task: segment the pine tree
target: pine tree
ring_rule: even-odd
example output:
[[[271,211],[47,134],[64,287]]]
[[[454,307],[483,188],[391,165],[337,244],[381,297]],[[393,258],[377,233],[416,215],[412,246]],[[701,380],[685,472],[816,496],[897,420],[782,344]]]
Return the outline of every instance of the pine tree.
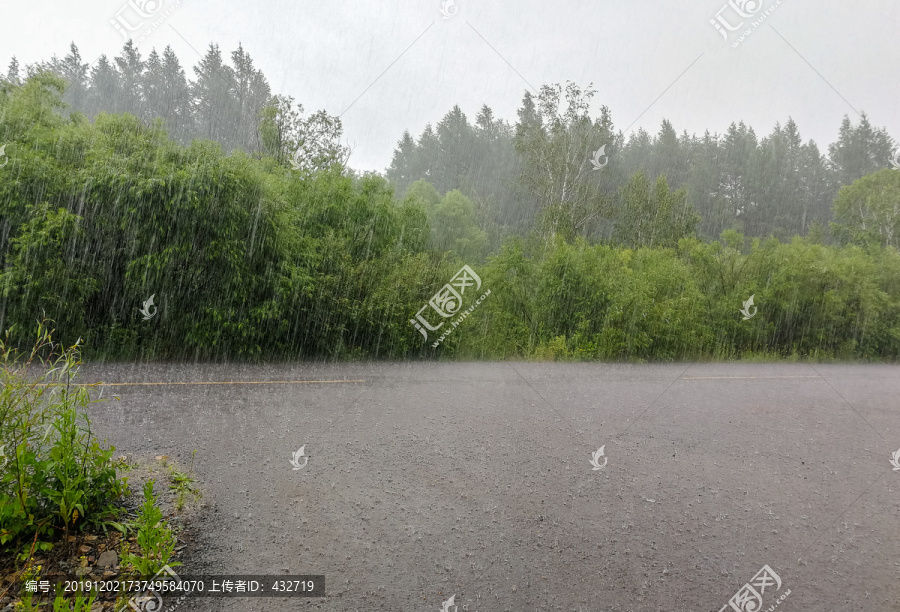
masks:
[[[87,109],[88,63],[82,63],[82,59],[75,43],[71,41],[70,52],[60,61],[55,55],[49,64],[51,70],[66,81],[66,90],[62,99],[70,106],[69,111],[85,113]]]
[[[803,146],[801,166],[801,187],[804,198],[801,220],[801,227],[811,227],[813,222],[825,227],[832,217],[832,205],[834,194],[829,184],[829,176],[825,158],[820,152],[815,142],[811,140]]]
[[[803,181],[804,158],[805,154],[804,145],[798,127],[790,116],[782,131],[780,142],[783,159],[779,166],[779,187],[777,191],[776,210],[772,211],[773,224],[775,228],[783,228],[788,235],[798,235],[807,233],[807,220],[809,204],[809,195]]]
[[[247,146],[248,150],[259,152],[263,150],[259,129],[261,122],[263,111],[271,101],[272,97],[271,90],[266,78],[261,71],[256,69],[250,83],[250,88],[248,116],[247,123],[253,127],[248,137]]]
[[[154,48],[147,58],[146,69],[142,81],[142,95],[144,102],[144,118],[148,121],[158,118],[163,119],[170,137],[184,143],[188,141],[193,134],[189,92],[184,71],[170,46],[166,46],[161,58]]]
[[[707,238],[718,237],[723,230],[730,226],[734,214],[729,212],[727,201],[723,194],[722,172],[720,168],[721,146],[720,138],[707,130],[702,139],[698,139],[693,156],[688,183],[688,189],[692,202],[701,216],[700,233]]]
[[[627,176],[633,176],[634,172],[642,171],[646,173],[651,173],[651,166],[654,156],[654,140],[648,132],[644,128],[640,128],[635,132],[633,132],[625,143],[618,152],[618,158],[620,166]]]
[[[8,82],[15,85],[21,85],[20,76],[20,72],[19,63],[16,57],[13,56],[8,67],[6,78]]]
[[[118,74],[110,63],[105,55],[101,55],[96,64],[91,70],[90,83],[88,91],[87,115],[93,120],[100,112],[118,112],[120,87]]]
[[[137,117],[145,118],[146,114],[144,110],[144,101],[142,97],[142,82],[144,66],[139,50],[135,47],[132,40],[128,40],[123,47],[121,55],[114,59],[118,76],[118,81],[120,86],[118,103],[111,111],[118,113],[129,113]]]
[[[230,122],[232,129],[229,139],[232,147],[250,150],[254,148],[260,112],[267,102],[269,97],[269,88],[261,74],[254,68],[252,60],[239,43],[238,49],[231,53],[234,78],[234,104],[232,108],[233,115]]]
[[[845,115],[840,128],[838,141],[829,146],[829,160],[833,175],[833,189],[837,190],[841,186],[849,185],[858,179],[887,166],[892,153],[892,139],[884,128],[873,129],[865,113],[863,113],[858,126],[854,128],[851,123],[849,117]]]
[[[732,123],[723,139],[721,161],[722,159],[720,188],[728,206],[729,216],[741,226],[757,204],[754,199],[752,180],[752,165],[755,160],[757,145],[757,139],[753,130],[740,121],[739,125]]]
[[[404,193],[413,182],[419,178],[413,175],[413,170],[417,153],[416,145],[408,131],[404,131],[402,138],[398,143],[393,155],[390,167],[387,169],[386,176],[394,185],[397,193]]]
[[[219,141],[227,150],[230,146],[228,138],[231,127],[228,123],[228,118],[234,116],[233,108],[235,104],[232,94],[234,90],[234,71],[224,63],[218,46],[211,43],[206,54],[194,69],[197,79],[190,84],[196,123],[201,138]]]
[[[533,97],[531,93],[526,91],[523,97],[522,106],[517,110],[518,120],[517,127],[517,137],[520,132],[525,132],[541,127],[541,117],[537,112]]]
[[[441,156],[439,140],[430,123],[428,123],[423,131],[417,143],[417,147],[419,154],[419,163],[415,175],[421,178],[425,179],[434,184],[438,178],[442,178],[442,173],[440,172]]]
[[[158,117],[165,117],[167,107],[165,80],[161,58],[154,47],[148,56],[145,64],[146,70],[141,83],[142,89],[142,97],[144,102],[145,118],[150,119]]]
[[[681,157],[683,153],[680,149],[677,133],[669,120],[664,119],[654,142],[650,168],[650,176],[667,175],[673,185],[681,185],[684,181],[687,167]]]
[[[434,178],[433,182],[438,191],[445,193],[458,188],[469,174],[471,157],[473,150],[474,136],[472,128],[459,106],[454,106],[437,125],[436,131],[438,139],[438,147],[441,152],[442,162],[439,167],[441,172]]]
[[[496,137],[498,126],[495,121],[492,109],[485,104],[481,108],[476,118],[475,126],[480,136],[488,141],[492,140]]]
[[[170,135],[181,142],[186,143],[195,136],[197,130],[192,110],[190,89],[185,72],[171,46],[167,45],[163,53],[161,71],[163,111],[160,116],[164,119],[169,127]]]

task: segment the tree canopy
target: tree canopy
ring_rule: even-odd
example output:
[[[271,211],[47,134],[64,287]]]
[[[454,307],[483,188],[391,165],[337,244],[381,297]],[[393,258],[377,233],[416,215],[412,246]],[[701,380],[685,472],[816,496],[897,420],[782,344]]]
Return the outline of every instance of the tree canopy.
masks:
[[[24,79],[14,61],[0,90],[0,328],[11,329],[12,344],[27,345],[36,318],[53,318],[65,343],[84,339],[90,356],[116,358],[236,359],[434,357],[669,360],[753,356],[896,359],[900,354],[900,171],[875,168],[886,147],[883,131],[848,124],[826,159],[791,121],[760,140],[745,124],[733,124],[726,135],[681,136],[665,121],[658,134],[616,135],[608,110],[590,117],[591,88],[546,86],[536,98],[526,94],[514,127],[483,106],[471,126],[459,107],[416,140],[404,133],[386,178],[375,173],[359,174],[348,168],[339,120],[321,111],[309,114],[289,96],[255,97],[263,81],[241,48],[227,67],[214,44],[196,70],[196,86],[181,88],[184,72],[169,51],[143,59],[129,45],[118,59],[98,62],[89,75],[75,52],[54,67],[30,66]],[[435,349],[409,321],[466,265],[472,267],[491,294],[465,326]],[[743,322],[737,310],[753,294],[762,316]],[[140,310],[152,295],[159,310],[148,320]],[[228,95],[224,105],[199,104],[198,98]],[[102,99],[104,87],[120,94]],[[89,112],[73,111],[76,100]]]

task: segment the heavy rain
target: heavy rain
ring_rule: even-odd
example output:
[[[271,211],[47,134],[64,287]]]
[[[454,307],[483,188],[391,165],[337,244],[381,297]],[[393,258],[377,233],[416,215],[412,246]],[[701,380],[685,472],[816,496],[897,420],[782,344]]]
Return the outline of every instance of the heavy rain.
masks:
[[[283,0],[89,0],[79,3],[7,3],[0,7],[0,612],[350,611],[439,612],[682,612],[899,611],[900,587],[900,56],[893,47],[900,6],[880,0],[824,6],[811,0],[716,0],[636,3],[440,0],[300,3]]]

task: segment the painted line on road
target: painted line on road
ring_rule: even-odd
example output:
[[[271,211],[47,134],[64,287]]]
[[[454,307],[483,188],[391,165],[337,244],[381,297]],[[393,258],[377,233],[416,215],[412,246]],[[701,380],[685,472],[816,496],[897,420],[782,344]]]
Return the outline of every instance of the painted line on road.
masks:
[[[86,383],[74,386],[134,386],[167,385],[232,385],[255,384],[310,384],[333,383],[357,383],[366,382],[365,378],[356,380],[310,380],[288,381],[217,381],[205,382],[201,381],[189,382],[137,382],[115,383]],[[34,386],[64,386],[64,383],[43,383]]]
[[[699,377],[682,377],[681,380],[706,380],[729,379],[786,379],[809,378],[822,378],[817,375],[804,375],[802,376],[721,376]]]

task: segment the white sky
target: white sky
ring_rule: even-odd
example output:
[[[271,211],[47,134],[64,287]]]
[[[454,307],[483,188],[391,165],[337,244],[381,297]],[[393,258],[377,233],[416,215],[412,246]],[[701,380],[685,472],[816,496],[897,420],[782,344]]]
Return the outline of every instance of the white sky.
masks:
[[[219,44],[226,58],[240,41],[269,79],[274,92],[293,96],[309,111],[323,109],[342,118],[346,140],[354,147],[350,165],[361,170],[384,170],[404,129],[417,136],[428,122],[435,123],[456,103],[473,122],[482,103],[513,123],[525,89],[571,79],[583,87],[592,82],[598,91],[593,107],[609,106],[616,130],[644,128],[655,134],[663,118],[671,120],[678,133],[724,132],[731,121],[745,120],[761,136],[792,116],[805,139],[814,139],[822,150],[835,139],[844,113],[856,123],[860,111],[900,141],[900,55],[896,48],[896,29],[900,21],[900,3],[888,0],[781,0],[730,0],[747,14],[762,6],[740,31],[768,10],[775,9],[738,48],[732,48],[737,32],[726,42],[710,22],[729,0],[616,2],[569,0],[455,0],[455,15],[444,20],[440,0],[215,0],[130,0],[147,13],[170,14],[156,30],[145,24],[133,33],[143,56],[171,43],[188,73],[211,42]],[[110,23],[128,0],[89,0],[51,3],[2,0],[0,11],[0,70],[16,55],[21,65],[66,54],[73,39],[86,63],[105,53],[111,58],[120,52],[125,39]],[[728,24],[737,25],[741,18],[730,6],[721,15]],[[130,6],[120,15],[134,26],[142,22]]]

